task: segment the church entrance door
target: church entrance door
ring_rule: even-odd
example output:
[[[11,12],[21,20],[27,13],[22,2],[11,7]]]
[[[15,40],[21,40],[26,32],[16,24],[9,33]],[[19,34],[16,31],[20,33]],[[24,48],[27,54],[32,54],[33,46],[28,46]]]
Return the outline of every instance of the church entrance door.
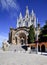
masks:
[[[24,33],[20,33],[19,35],[20,39],[20,43],[23,45],[24,44],[26,44],[26,35]]]
[[[21,38],[21,42],[20,40],[21,44],[22,45],[23,45],[25,41],[24,38]]]

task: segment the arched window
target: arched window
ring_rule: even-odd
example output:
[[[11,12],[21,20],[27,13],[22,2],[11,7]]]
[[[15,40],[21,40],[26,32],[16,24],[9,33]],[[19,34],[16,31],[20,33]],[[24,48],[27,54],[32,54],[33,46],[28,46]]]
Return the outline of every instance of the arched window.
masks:
[[[26,25],[28,28],[28,22],[26,20]]]
[[[45,52],[45,45],[42,45],[41,48],[41,52]]]
[[[31,21],[31,23],[34,23],[34,17]]]
[[[21,22],[19,22],[19,27],[21,27]]]

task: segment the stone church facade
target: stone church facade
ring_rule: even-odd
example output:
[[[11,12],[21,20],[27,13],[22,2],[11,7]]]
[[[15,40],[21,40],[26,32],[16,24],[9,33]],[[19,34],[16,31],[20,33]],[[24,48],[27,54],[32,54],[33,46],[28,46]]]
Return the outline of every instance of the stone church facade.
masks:
[[[12,45],[15,44],[16,47],[16,44],[27,44],[27,45],[24,46],[30,47],[32,49],[33,46],[37,50],[38,47],[38,51],[41,51],[41,52],[47,52],[47,42],[41,42],[41,43],[38,43],[38,46],[37,45],[35,42],[34,44],[28,44],[28,35],[29,35],[29,29],[32,24],[34,26],[34,30],[35,30],[35,35],[39,35],[40,32],[40,25],[37,25],[38,23],[36,24],[36,22],[38,22],[37,18],[36,17],[35,13],[34,13],[34,11],[32,10],[31,14],[29,14],[29,10],[28,7],[26,7],[26,14],[25,14],[25,17],[22,17],[22,14],[20,13],[19,17],[17,18],[17,27],[15,29],[11,27],[10,29],[10,32],[9,32],[9,39],[8,42],[7,41],[3,42],[3,46],[2,46],[3,50],[8,50],[8,47],[10,43],[10,46]],[[9,44],[8,43],[9,42]],[[37,30],[36,29],[37,29]],[[7,44],[6,43],[7,43]],[[10,48],[10,47],[9,48]],[[15,49],[14,50],[15,50]]]
[[[29,12],[28,5],[26,8],[26,12],[25,17],[22,17],[21,11],[19,17],[17,19],[17,25],[16,29],[12,28],[10,28],[9,37],[9,43],[14,44],[20,44],[18,43],[23,44],[27,44],[28,42],[29,29],[30,26],[33,25],[35,30],[35,35],[36,33],[36,23],[37,19],[35,14],[33,10],[32,11],[30,15]],[[40,27],[38,27],[38,35],[39,33]]]

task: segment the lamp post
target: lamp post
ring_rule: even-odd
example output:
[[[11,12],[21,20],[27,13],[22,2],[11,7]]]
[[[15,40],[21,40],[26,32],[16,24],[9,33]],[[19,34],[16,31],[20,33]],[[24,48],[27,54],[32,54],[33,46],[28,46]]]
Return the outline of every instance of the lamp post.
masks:
[[[38,28],[37,30],[37,55],[38,53]]]
[[[38,20],[37,18],[36,26],[37,30],[36,28],[36,34],[37,46],[37,55],[38,53]]]

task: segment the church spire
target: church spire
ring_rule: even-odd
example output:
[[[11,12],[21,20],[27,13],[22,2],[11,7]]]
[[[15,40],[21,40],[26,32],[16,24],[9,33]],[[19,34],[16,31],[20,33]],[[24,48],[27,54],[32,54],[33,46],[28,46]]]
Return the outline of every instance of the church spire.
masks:
[[[19,18],[22,19],[22,15],[20,11],[20,13]]]
[[[40,28],[40,24],[38,18],[37,19],[37,27]]]
[[[34,16],[34,12],[32,8],[32,10],[31,15]]]
[[[27,5],[26,7],[26,15],[30,16],[29,15],[29,10]]]

